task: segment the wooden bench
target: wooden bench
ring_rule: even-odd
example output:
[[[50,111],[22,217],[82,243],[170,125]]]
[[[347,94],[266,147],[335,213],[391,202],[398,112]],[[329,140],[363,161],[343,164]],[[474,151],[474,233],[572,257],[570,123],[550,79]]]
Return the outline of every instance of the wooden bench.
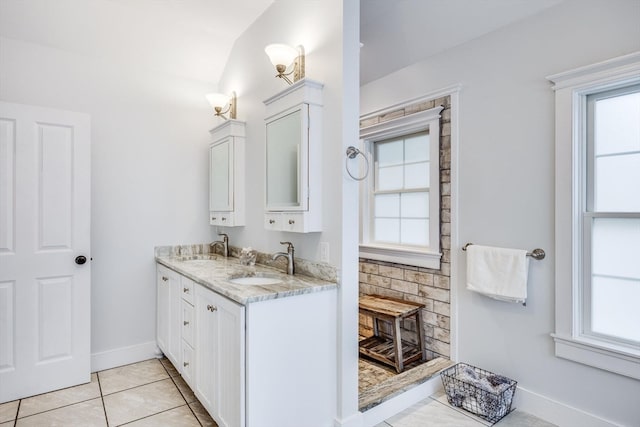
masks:
[[[407,364],[419,360],[426,361],[426,353],[424,347],[424,337],[421,310],[425,305],[412,302],[374,295],[364,295],[359,297],[359,310],[361,314],[372,317],[373,323],[373,336],[362,340],[359,344],[359,350],[360,354],[367,356],[395,368],[398,373],[402,372]],[[418,346],[401,340],[401,321],[412,316],[415,317]],[[378,322],[382,320],[391,323],[392,340],[381,336]]]

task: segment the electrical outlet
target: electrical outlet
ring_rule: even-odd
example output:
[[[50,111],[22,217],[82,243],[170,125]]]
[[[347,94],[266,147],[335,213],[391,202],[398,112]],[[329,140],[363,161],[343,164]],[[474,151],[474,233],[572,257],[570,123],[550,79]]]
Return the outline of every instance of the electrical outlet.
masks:
[[[320,261],[325,263],[329,263],[329,243],[327,242],[320,242]]]

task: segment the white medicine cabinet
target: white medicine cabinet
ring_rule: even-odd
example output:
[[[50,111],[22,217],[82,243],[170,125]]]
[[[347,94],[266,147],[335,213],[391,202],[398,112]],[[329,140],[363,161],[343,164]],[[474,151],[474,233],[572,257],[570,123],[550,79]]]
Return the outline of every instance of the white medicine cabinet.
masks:
[[[245,122],[230,119],[210,131],[211,141],[209,148],[210,192],[209,198],[210,212],[210,225],[223,226],[245,226]]]
[[[306,233],[322,231],[321,181],[322,105],[322,84],[308,79],[302,79],[276,95],[264,101],[266,108],[266,128],[265,229]]]

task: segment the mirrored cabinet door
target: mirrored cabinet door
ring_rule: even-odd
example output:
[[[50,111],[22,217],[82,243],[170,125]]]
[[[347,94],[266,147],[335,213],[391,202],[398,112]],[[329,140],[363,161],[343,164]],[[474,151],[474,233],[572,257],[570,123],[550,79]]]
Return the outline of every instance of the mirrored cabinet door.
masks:
[[[306,169],[306,154],[308,150],[308,140],[305,136],[308,111],[308,105],[303,105],[279,116],[266,124],[266,202],[267,210],[307,210],[306,190],[308,185]]]
[[[223,141],[210,147],[210,211],[233,211],[232,191],[233,183],[233,178],[230,174],[233,163],[233,155],[230,138]]]
[[[210,181],[209,202],[210,210],[209,221],[210,225],[223,226],[245,226],[245,123],[235,120],[229,120],[211,130],[212,141],[209,146],[209,170]]]

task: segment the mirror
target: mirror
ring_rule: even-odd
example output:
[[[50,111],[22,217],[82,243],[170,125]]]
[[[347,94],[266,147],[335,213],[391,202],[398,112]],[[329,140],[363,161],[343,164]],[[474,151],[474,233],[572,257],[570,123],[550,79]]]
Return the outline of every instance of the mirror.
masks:
[[[232,210],[230,195],[230,170],[229,166],[230,162],[230,141],[227,140],[210,148],[210,211],[228,211]]]
[[[280,208],[300,207],[300,154],[302,139],[302,124],[301,109],[292,112],[285,114],[266,124],[266,204],[268,210],[276,210]]]

